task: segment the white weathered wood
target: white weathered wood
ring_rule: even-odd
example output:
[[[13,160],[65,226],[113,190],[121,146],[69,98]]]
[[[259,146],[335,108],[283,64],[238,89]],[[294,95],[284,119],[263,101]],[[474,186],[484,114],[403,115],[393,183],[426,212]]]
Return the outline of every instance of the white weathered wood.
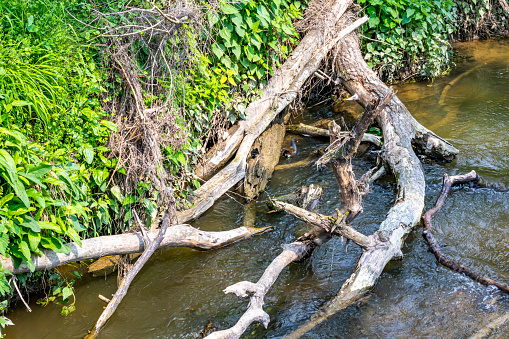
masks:
[[[334,39],[331,35],[336,23],[349,6],[353,0],[335,0],[331,5],[328,19],[324,20],[324,24],[320,29],[316,28],[308,32],[299,44],[292,52],[281,68],[277,70],[265,88],[261,97],[246,108],[246,121],[239,122],[239,128],[231,138],[244,134],[243,138],[237,151],[235,158],[224,168],[196,191],[192,201],[193,205],[190,209],[183,211],[178,214],[179,223],[185,223],[195,219],[211,207],[218,198],[239,181],[244,178],[246,171],[246,158],[249,154],[252,144],[282,110],[295,99],[300,88],[305,82],[320,66],[321,62],[332,46],[330,42]],[[229,158],[233,152],[233,145],[230,152],[224,152],[224,156]],[[223,159],[215,158],[214,162],[219,163]],[[352,27],[348,26],[344,29],[351,31]],[[361,20],[354,25],[361,25]]]
[[[300,240],[283,246],[283,250],[281,254],[274,259],[264,272],[261,278],[255,283],[244,281],[235,284],[228,287],[223,291],[226,293],[233,293],[242,298],[250,297],[250,301],[246,311],[237,322],[234,326],[228,329],[212,333],[206,338],[213,339],[234,339],[239,338],[246,331],[250,324],[256,321],[261,323],[267,328],[270,318],[268,314],[263,310],[264,298],[267,292],[277,279],[284,268],[294,261],[302,259],[315,245],[314,239],[308,238],[301,241]],[[311,210],[315,208],[322,194],[322,190],[321,186],[311,185],[309,186],[304,186],[288,195],[283,197],[300,205],[304,211]]]
[[[250,297],[249,305],[247,310],[233,327],[225,330],[214,332],[206,337],[210,339],[232,339],[239,338],[244,333],[251,323],[256,321],[262,323],[266,329],[271,318],[263,309],[265,295],[273,284],[276,281],[282,270],[292,262],[300,258],[306,253],[307,245],[303,243],[296,242],[288,245],[284,245],[284,249],[282,253],[272,261],[256,284],[248,281],[243,281],[227,287],[224,291],[226,293],[233,293],[242,298]]]
[[[144,251],[145,246],[141,232],[130,233],[86,239],[82,241],[82,248],[75,243],[70,243],[66,244],[70,249],[69,254],[58,253],[48,250],[43,252],[43,256],[39,257],[33,256],[32,261],[35,266],[35,270],[41,270],[50,269],[61,265],[78,261],[97,258],[112,255],[138,253]],[[208,250],[218,248],[248,237],[268,230],[270,228],[252,228],[240,227],[232,230],[219,232],[208,232],[199,230],[189,225],[177,225],[169,227],[159,247],[187,247],[202,250]],[[26,265],[22,264],[16,269],[12,258],[5,258],[0,261],[2,268],[6,269],[12,274],[26,273],[30,271]],[[160,230],[152,230],[147,232],[149,238],[153,241]]]
[[[287,125],[286,128],[287,132],[298,134],[303,134],[308,135],[314,137],[330,137],[330,133],[328,129],[326,129],[300,123],[295,125]],[[364,133],[362,138],[362,142],[367,142],[379,147],[382,145],[382,138],[373,134],[368,133]],[[345,135],[350,132],[340,132],[339,135]]]
[[[396,176],[398,189],[396,201],[375,234],[378,238],[376,247],[364,249],[351,276],[345,281],[337,295],[309,320],[284,338],[299,338],[319,324],[362,297],[368,290],[372,288],[388,262],[393,259],[402,257],[401,246],[406,236],[419,221],[424,207],[425,179],[421,164],[413,150],[412,142],[428,155],[449,160],[457,154],[457,150],[451,145],[420,125],[411,115],[398,98],[394,97],[378,119],[383,132],[384,140],[382,155],[384,161]],[[352,34],[341,41],[337,47],[338,57],[336,62],[345,78],[343,84],[352,95],[357,95],[359,102],[364,106],[373,101],[373,92],[380,98],[384,97],[389,91],[388,87],[382,83],[364,61],[356,35]],[[343,19],[348,20],[347,16],[355,17],[355,14],[349,13]],[[423,138],[427,139],[424,144],[417,145]]]

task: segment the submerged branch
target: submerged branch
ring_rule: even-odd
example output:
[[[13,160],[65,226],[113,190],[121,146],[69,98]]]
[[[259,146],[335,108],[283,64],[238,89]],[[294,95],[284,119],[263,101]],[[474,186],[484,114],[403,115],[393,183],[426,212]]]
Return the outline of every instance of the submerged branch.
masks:
[[[453,186],[478,181],[479,178],[475,171],[471,171],[469,174],[453,176],[444,175],[442,191],[437,200],[434,207],[426,212],[423,217],[425,229],[423,236],[428,244],[430,252],[433,253],[439,263],[457,272],[464,274],[473,280],[485,285],[492,285],[505,292],[509,292],[509,286],[505,284],[480,275],[474,272],[468,268],[445,257],[441,251],[437,242],[432,233],[433,229],[432,220],[435,214],[441,209],[450,190]]]
[[[208,336],[209,339],[232,339],[239,338],[253,322],[261,322],[266,329],[270,321],[270,317],[263,309],[265,295],[277,279],[284,268],[293,262],[303,259],[316,245],[311,238],[301,241],[297,241],[283,246],[283,252],[273,260],[256,284],[248,281],[243,281],[227,287],[224,291],[226,293],[233,293],[242,298],[250,297],[250,301],[247,310],[232,328],[215,332]],[[310,185],[309,187],[305,186],[295,192],[293,192],[285,197],[299,204],[306,209],[313,209],[316,205],[322,194],[322,190],[320,186]]]

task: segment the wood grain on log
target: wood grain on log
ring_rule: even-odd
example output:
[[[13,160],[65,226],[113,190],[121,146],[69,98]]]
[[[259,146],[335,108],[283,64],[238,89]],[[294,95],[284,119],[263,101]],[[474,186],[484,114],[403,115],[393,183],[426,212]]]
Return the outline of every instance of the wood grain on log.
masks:
[[[314,29],[308,32],[281,68],[277,70],[267,85],[261,98],[250,104],[246,110],[247,120],[242,122],[242,125],[236,133],[244,133],[245,135],[239,147],[235,158],[224,168],[197,190],[191,201],[193,207],[178,214],[179,223],[184,223],[195,219],[211,207],[218,198],[238,182],[245,177],[246,163],[252,144],[282,110],[296,98],[300,88],[311,75],[317,70],[325,56],[332,47],[330,41],[334,40],[330,36],[335,29],[329,32],[353,0],[337,0],[332,3],[328,17],[320,29]],[[365,18],[345,27],[337,36],[342,36],[358,27],[367,18]]]
[[[256,197],[264,191],[280,158],[281,150],[285,134],[285,124],[289,119],[291,115],[289,111],[284,114],[284,117],[279,117],[256,139],[251,148],[250,155],[255,149],[259,152],[257,156],[250,156],[247,161],[247,168],[242,190],[245,196],[252,199]]]
[[[35,270],[41,270],[50,269],[64,264],[112,255],[138,253],[144,251],[145,247],[141,232],[130,233],[100,237],[82,240],[82,248],[75,243],[70,243],[66,244],[70,249],[69,254],[59,253],[48,250],[43,252],[41,257],[33,256],[32,261],[35,266]],[[263,233],[270,229],[269,227],[259,228],[252,228],[240,227],[232,230],[219,232],[208,232],[199,230],[189,225],[177,225],[169,227],[161,243],[160,247],[187,247],[199,250],[209,250],[219,248],[249,237],[253,235]],[[12,258],[5,258],[0,261],[2,267],[6,269],[12,274],[16,274],[30,272],[29,268],[23,263],[16,269]],[[159,230],[152,230],[147,232],[148,236],[151,240],[155,239]]]

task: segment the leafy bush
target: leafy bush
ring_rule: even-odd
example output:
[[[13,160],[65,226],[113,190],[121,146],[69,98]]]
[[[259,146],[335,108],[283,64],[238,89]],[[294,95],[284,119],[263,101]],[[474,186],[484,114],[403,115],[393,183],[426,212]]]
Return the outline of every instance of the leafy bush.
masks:
[[[448,39],[455,30],[452,13],[453,4],[451,0],[444,1],[436,0],[411,0],[357,0],[363,7],[370,19],[364,27],[363,35],[368,38],[363,40],[363,48],[366,52],[365,58],[369,65],[388,81],[393,81],[395,76],[402,78],[413,77],[433,78],[439,75],[449,67],[452,53]]]

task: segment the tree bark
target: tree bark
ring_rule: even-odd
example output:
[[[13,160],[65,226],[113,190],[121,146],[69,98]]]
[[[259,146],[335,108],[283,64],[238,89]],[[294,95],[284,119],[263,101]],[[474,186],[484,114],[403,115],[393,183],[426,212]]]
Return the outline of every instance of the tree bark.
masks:
[[[339,311],[350,305],[360,298],[373,286],[388,262],[402,257],[401,247],[404,238],[419,221],[424,206],[425,180],[421,164],[414,152],[413,146],[422,153],[438,159],[451,160],[458,152],[454,147],[425,128],[416,121],[397,97],[395,96],[377,119],[383,131],[384,143],[382,150],[382,158],[396,177],[398,191],[395,203],[388,213],[375,236],[378,237],[377,246],[364,250],[350,278],[344,283],[336,297],[304,324],[286,338],[298,338]],[[365,63],[355,34],[350,34],[338,44],[336,64],[341,73],[344,87],[353,95],[357,94],[359,103],[365,107],[375,99],[383,98],[389,92],[388,88]],[[355,18],[357,14],[351,11],[341,19],[343,25]]]
[[[246,163],[252,144],[278,114],[291,102],[295,99],[300,88],[308,78],[316,71],[335,40],[330,38],[330,32],[324,34],[322,30],[315,29],[307,33],[303,39],[285,63],[276,73],[273,78],[275,80],[268,84],[261,98],[248,106],[246,111],[248,119],[236,133],[245,133],[235,158],[230,163],[195,192],[195,196],[191,200],[193,207],[178,214],[179,223],[184,223],[195,219],[211,207],[218,198],[239,181],[245,177]],[[324,22],[326,29],[334,28],[337,20],[350,4],[352,0],[338,0],[333,3],[331,11],[328,15],[329,19]],[[346,35],[368,19],[363,17],[347,27],[338,34],[339,37]]]
[[[260,135],[253,144],[251,148],[251,154],[256,149],[259,153],[258,155],[249,157],[247,163],[246,175],[243,185],[243,192],[246,197],[252,199],[258,196],[266,187],[271,177],[275,167],[279,161],[281,153],[281,149],[285,134],[285,123],[290,119],[290,114],[288,111],[284,116],[277,119],[273,122],[271,126]]]
[[[70,243],[66,244],[70,249],[69,254],[59,253],[48,250],[43,252],[41,257],[33,256],[32,261],[35,266],[35,270],[44,270],[54,268],[61,265],[84,260],[91,259],[120,254],[128,254],[144,252],[145,246],[141,232],[123,234],[86,239],[82,241],[82,248],[75,243]],[[258,228],[254,228],[240,227],[232,230],[219,232],[208,232],[199,230],[189,225],[176,225],[169,227],[161,242],[160,247],[187,247],[203,251],[220,248],[228,245],[240,240],[248,238],[253,235],[262,233],[268,231],[270,227]],[[16,269],[12,258],[5,258],[0,261],[2,268],[6,269],[12,274],[16,274],[30,272],[30,269],[23,263]],[[155,239],[158,233],[158,230],[147,231],[148,236],[151,240]]]

